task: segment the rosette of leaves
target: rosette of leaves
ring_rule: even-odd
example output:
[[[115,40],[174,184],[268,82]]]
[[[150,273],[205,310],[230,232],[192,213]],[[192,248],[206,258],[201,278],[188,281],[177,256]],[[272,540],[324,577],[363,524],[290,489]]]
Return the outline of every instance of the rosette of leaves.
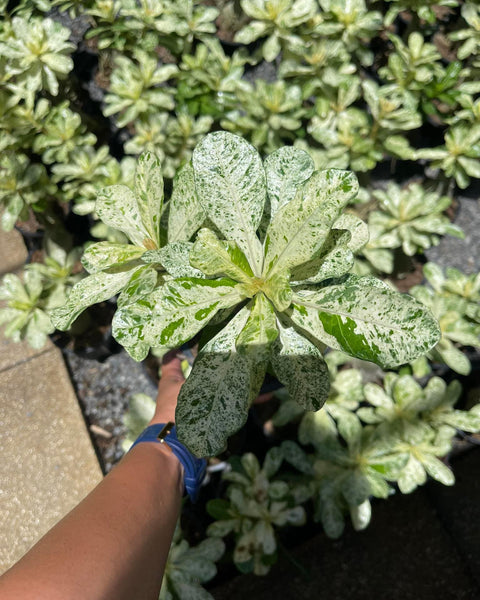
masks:
[[[143,30],[142,24],[139,27],[131,16],[128,20],[124,12],[125,8],[123,0],[94,0],[93,5],[84,12],[92,19],[95,26],[87,31],[85,35],[86,39],[96,38],[99,50],[103,50],[109,48],[117,50],[121,52],[132,51],[140,46],[144,49],[142,36]],[[153,9],[148,1],[140,3],[142,7]],[[163,6],[155,2],[157,9],[163,10]],[[149,44],[152,39],[148,39]]]
[[[327,537],[338,538],[345,528],[345,515],[349,514],[355,530],[361,530],[368,526],[371,516],[370,497],[386,498],[394,491],[389,482],[395,481],[408,460],[406,455],[393,451],[389,439],[376,436],[374,427],[362,427],[359,419],[352,414],[353,418],[338,422],[338,436],[325,438],[323,434],[323,427],[309,429],[303,441],[314,446],[315,453],[309,456],[300,447],[296,446],[295,460],[290,462],[311,479],[313,475],[315,490],[313,497],[315,508],[314,519],[322,523]]]
[[[414,183],[403,189],[395,183],[389,183],[386,190],[376,190],[371,194],[378,202],[378,209],[373,210],[369,215],[369,227],[376,230],[376,237],[377,247],[388,248],[401,248],[407,256],[412,256],[438,244],[440,240],[440,236],[448,234],[458,238],[463,238],[464,234],[460,227],[451,223],[448,217],[442,214],[450,205],[452,200],[447,196],[442,196],[434,191],[425,190],[419,183]]]
[[[234,37],[235,42],[249,44],[259,39],[266,38],[261,47],[261,54],[267,62],[273,61],[283,49],[287,49],[295,46],[302,45],[301,28],[318,14],[318,6],[314,0],[241,0],[240,3],[243,10],[252,20],[241,29]]]
[[[176,418],[179,437],[198,455],[216,454],[224,447],[227,437],[244,424],[250,402],[257,396],[269,362],[294,399],[309,411],[319,409],[328,395],[328,371],[317,345],[324,344],[385,366],[402,364],[429,350],[439,339],[438,325],[428,311],[410,296],[398,294],[377,279],[348,276],[356,250],[367,241],[365,224],[353,216],[340,214],[359,187],[353,174],[335,170],[315,172],[309,156],[294,148],[284,148],[271,155],[263,164],[256,150],[242,139],[226,132],[217,132],[206,136],[193,152],[192,165],[180,170],[170,205],[167,246],[161,250],[157,232],[152,232],[151,218],[158,227],[161,207],[160,173],[154,181],[156,165],[152,163],[149,182],[140,169],[137,197],[125,188],[112,187],[97,201],[97,212],[104,222],[125,232],[135,245],[111,249],[96,245],[87,250],[83,263],[92,274],[72,290],[67,305],[56,313],[56,325],[65,329],[87,305],[106,299],[126,287],[119,299],[120,308],[114,319],[114,334],[136,359],[144,358],[149,348],[177,348],[203,330],[215,316],[217,323],[227,319],[226,325],[203,346],[179,398]],[[159,262],[175,279],[156,289]],[[212,229],[202,228],[193,245],[188,241],[198,228],[208,222],[224,239],[219,239]],[[158,198],[157,204],[148,198]]]
[[[96,136],[92,133],[86,131],[86,127],[82,123],[80,115],[69,108],[69,102],[64,102],[54,107],[50,106],[48,102],[43,99],[48,111],[34,140],[32,146],[34,152],[42,155],[42,159],[46,164],[59,163],[68,163],[73,155],[81,148],[85,146],[94,146],[97,140]]]
[[[210,115],[219,118],[226,111],[237,105],[236,92],[244,72],[244,66],[249,60],[243,51],[236,51],[230,56],[226,55],[218,39],[206,39],[196,47],[194,55],[183,54],[179,69],[176,102],[181,105],[185,104],[190,114]]]
[[[44,166],[40,164],[31,163],[26,155],[19,153],[5,153],[0,158],[0,205],[3,209],[1,221],[2,227],[6,232],[12,230],[17,220],[27,220],[30,207],[39,212],[45,209],[51,195],[55,193],[56,187],[49,179]]]
[[[315,27],[315,35],[338,37],[349,54],[357,57],[364,66],[370,66],[373,61],[373,53],[369,48],[369,41],[376,36],[382,25],[382,14],[378,11],[369,11],[364,0],[318,0],[322,11],[323,22]]]
[[[306,112],[303,106],[302,90],[299,86],[288,84],[284,81],[280,80],[270,83],[257,79],[254,87],[246,83],[238,87],[236,94],[242,109],[227,112],[221,123],[223,128],[246,137],[257,149],[267,152],[273,152],[287,140],[294,140],[302,126],[302,118]]]
[[[0,325],[5,325],[4,332],[5,337],[11,337],[13,341],[18,342],[24,339],[34,348],[38,349],[44,346],[47,340],[47,336],[55,330],[50,319],[49,314],[50,309],[61,304],[65,298],[61,297],[58,303],[56,297],[45,292],[42,275],[34,270],[24,272],[24,283],[17,275],[10,273],[4,276],[0,289],[0,300],[5,300],[5,307],[0,308]]]
[[[118,55],[115,60],[115,66],[111,76],[109,92],[105,97],[105,104],[104,115],[108,116],[121,113],[117,118],[118,127],[123,127],[132,122],[140,116],[147,116],[160,110],[170,110],[174,108],[173,94],[174,90],[164,84],[175,76],[178,70],[177,66],[172,64],[159,65],[156,55],[152,56],[142,50],[138,49],[134,51],[134,60],[122,55]]]
[[[455,268],[447,267],[443,273],[441,266],[430,262],[424,265],[423,270],[424,275],[428,282],[437,293],[442,295],[460,298],[466,302],[465,315],[480,324],[480,273],[475,273],[468,275]]]
[[[437,148],[426,148],[417,150],[416,154],[417,158],[425,158],[431,160],[431,167],[441,169],[447,177],[453,177],[460,188],[465,189],[470,183],[470,177],[480,178],[480,123],[469,124],[463,123],[459,123],[448,128],[445,134],[445,145]]]
[[[235,539],[235,547],[233,553],[233,560],[238,569],[244,573],[252,572],[256,575],[266,575],[277,559],[277,550],[276,529],[290,525],[300,526],[305,524],[306,519],[305,510],[301,505],[311,496],[309,486],[299,483],[288,483],[280,479],[273,479],[281,465],[283,458],[283,451],[279,447],[268,450],[261,468],[256,456],[250,453],[244,454],[238,462],[233,461],[233,470],[223,474],[223,479],[231,482],[226,492],[227,499],[212,500],[207,503],[207,512],[216,519],[207,529],[207,534],[215,538],[222,538],[233,532]]]
[[[434,44],[427,43],[419,32],[415,31],[409,35],[406,45],[397,35],[387,34],[396,51],[389,55],[387,65],[379,69],[379,74],[382,79],[392,82],[392,87],[396,87],[402,93],[419,98],[424,87],[433,81],[436,76],[442,76],[443,68],[440,62],[441,56]]]
[[[476,348],[480,347],[480,325],[469,318],[466,313],[469,309],[468,301],[457,296],[448,296],[437,293],[428,287],[419,285],[411,288],[410,293],[426,306],[428,306],[439,322],[441,333],[441,338],[439,342],[427,355],[431,360],[443,362],[456,372],[463,375],[468,375],[471,370],[471,364],[469,359],[459,346],[471,346]]]
[[[458,0],[388,0],[391,5],[385,16],[384,21],[385,26],[390,26],[399,14],[404,11],[413,12],[421,19],[430,24],[435,23],[437,16],[433,7],[457,7],[459,3]]]
[[[454,408],[462,391],[460,383],[455,380],[448,384],[440,377],[431,377],[424,388],[410,375],[400,375],[396,373],[386,373],[382,386],[372,383],[367,383],[364,388],[365,400],[372,406],[360,408],[356,413],[365,423],[379,425],[378,433],[409,441],[421,438],[426,433],[437,433],[447,427],[452,438],[458,429],[474,433],[480,429],[480,420],[475,410],[465,411]],[[437,466],[440,471],[443,467]]]
[[[68,40],[71,32],[59,23],[49,18],[33,18],[27,19],[17,16],[12,19],[11,24],[10,34],[4,41],[0,41],[0,53],[6,60],[6,72],[12,83],[24,87],[27,93],[33,94],[42,89],[46,90],[54,96],[58,94],[59,85],[58,80],[64,79],[73,67],[73,62],[69,55],[76,48]]]
[[[458,59],[463,60],[472,57],[474,61],[474,66],[480,67],[480,8],[475,2],[465,2],[461,8],[461,15],[469,27],[449,33],[449,38],[453,41],[458,41],[462,42],[457,51],[457,55]]]
[[[208,538],[202,541],[194,547],[190,546],[187,540],[182,537],[181,528],[177,526],[166,562],[159,600],[179,600],[185,598],[192,600],[213,600],[213,597],[200,585],[211,580],[217,574],[216,562],[223,556],[225,549],[224,542],[218,538]]]

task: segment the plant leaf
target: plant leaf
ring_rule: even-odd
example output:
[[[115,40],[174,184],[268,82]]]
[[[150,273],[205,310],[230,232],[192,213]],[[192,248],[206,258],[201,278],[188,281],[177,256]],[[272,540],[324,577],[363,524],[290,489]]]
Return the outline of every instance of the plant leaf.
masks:
[[[149,265],[146,265],[141,268],[137,269],[130,279],[128,283],[119,296],[117,300],[117,306],[119,307],[134,303],[144,296],[150,294],[154,289],[157,283],[158,275],[157,271]]]
[[[265,173],[260,157],[255,149],[240,137],[226,132],[219,131],[206,136],[195,148],[192,159],[197,196],[206,214],[227,239],[235,241],[245,254],[255,274],[259,277],[263,255],[261,245],[256,233],[264,208],[266,193]]]
[[[186,277],[205,278],[204,274],[190,265],[190,257],[193,244],[190,242],[172,242],[158,250],[147,251],[142,257],[142,261],[150,263],[156,263],[161,264],[166,271],[173,277]]]
[[[87,271],[91,274],[101,271],[116,265],[138,260],[145,252],[145,248],[128,244],[114,243],[103,241],[91,245],[86,248],[81,259],[82,264]]]
[[[193,278],[180,278],[165,284],[155,297],[156,303],[153,316],[151,336],[152,346],[167,346],[171,348],[179,346],[192,338],[206,325],[219,309],[230,307],[242,301],[245,297],[239,284],[232,280],[227,278],[212,280]]]
[[[317,410],[321,408],[327,399],[330,388],[330,381],[328,369],[320,350],[291,326],[277,320],[279,336],[272,346],[270,360],[275,373],[279,380],[286,388],[290,396],[301,406],[307,410]]]
[[[206,217],[205,213],[197,197],[195,186],[193,168],[191,162],[184,165],[177,173],[173,182],[173,189],[169,205],[168,226],[168,242],[189,241],[194,234],[202,225]]]
[[[144,228],[149,234],[150,239],[159,247],[160,235],[160,218],[162,213],[163,201],[163,180],[161,162],[159,158],[150,152],[144,152],[139,156],[135,175],[135,196],[139,212]]]
[[[310,260],[323,245],[335,221],[339,216],[341,210],[351,198],[355,196],[358,190],[358,183],[354,174],[350,172],[331,169],[327,171],[316,171],[297,193],[295,198],[278,211],[267,231],[265,242],[265,252],[264,275],[269,276],[276,272],[289,270]]]
[[[141,267],[137,267],[133,269],[129,267],[122,267],[93,274],[83,279],[74,285],[68,297],[67,302],[63,306],[53,310],[50,314],[52,321],[57,328],[61,330],[66,330],[83,310],[89,306],[106,300],[115,295],[126,286],[132,277]]]
[[[294,296],[290,317],[297,326],[308,332],[317,339],[333,348],[342,350],[355,357],[374,362],[383,367],[393,367],[403,364],[428,351],[436,344],[440,337],[438,324],[428,309],[409,295],[395,292],[382,282],[370,277],[359,278],[351,275],[346,277],[340,282],[314,291],[306,290],[297,292]]]
[[[236,351],[235,341],[248,320],[249,311],[245,306],[225,328],[204,346],[197,357],[194,368],[195,376],[189,377],[182,387],[179,397],[176,412],[177,433],[180,440],[197,456],[216,455],[225,447],[228,436],[240,429],[246,421],[249,404],[257,395],[261,385],[264,373],[259,369],[248,354],[241,354]]]
[[[223,241],[218,240],[214,233],[208,229],[204,228],[199,231],[190,256],[190,261],[192,265],[208,276],[226,276],[241,282],[248,283],[253,275],[252,270],[244,254],[235,242]]]
[[[278,334],[275,312],[271,303],[263,293],[257,293],[248,306],[250,313],[247,321],[236,341],[236,348],[239,353],[251,355],[254,360],[266,362],[269,357],[271,344],[277,338]]]

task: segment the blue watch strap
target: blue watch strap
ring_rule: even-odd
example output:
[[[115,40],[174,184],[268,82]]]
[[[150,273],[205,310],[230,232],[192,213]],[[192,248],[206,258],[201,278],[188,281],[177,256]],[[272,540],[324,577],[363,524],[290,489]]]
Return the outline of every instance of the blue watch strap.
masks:
[[[141,442],[147,442],[166,443],[171,449],[173,453],[179,460],[184,468],[184,481],[185,489],[193,503],[197,499],[200,487],[206,472],[207,460],[195,457],[178,439],[176,433],[176,429],[173,423],[168,423],[164,424],[155,424],[148,427],[141,433],[130,449]]]

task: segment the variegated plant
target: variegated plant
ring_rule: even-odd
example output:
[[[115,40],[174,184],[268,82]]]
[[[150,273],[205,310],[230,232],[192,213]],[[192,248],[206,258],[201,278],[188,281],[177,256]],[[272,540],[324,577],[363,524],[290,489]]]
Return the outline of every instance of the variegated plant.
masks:
[[[439,340],[439,327],[427,308],[409,296],[396,293],[378,279],[349,275],[355,252],[369,239],[365,223],[342,210],[358,191],[358,182],[352,173],[333,169],[315,172],[311,158],[298,148],[284,147],[270,155],[263,164],[256,150],[241,138],[226,132],[207,135],[194,151],[191,165],[186,165],[178,176],[170,208],[168,245],[158,251],[161,201],[161,173],[146,186],[143,166],[137,174],[137,193],[115,186],[103,194],[97,202],[97,212],[104,221],[128,234],[135,246],[122,246],[120,255],[115,251],[101,252],[101,243],[88,249],[83,263],[95,274],[83,281],[98,282],[97,301],[126,288],[119,298],[120,307],[114,318],[114,334],[136,359],[143,358],[150,346],[165,351],[187,342],[214,321],[225,326],[202,346],[191,374],[181,391],[176,414],[178,435],[197,455],[211,455],[223,450],[227,438],[245,423],[249,405],[259,392],[268,364],[296,401],[308,410],[318,410],[327,398],[329,387],[328,370],[321,353],[324,344],[385,367],[403,364],[428,351]],[[86,304],[85,292],[73,290],[66,308],[58,312],[57,326],[66,327]],[[157,278],[159,264],[172,276],[159,287]],[[189,240],[202,225],[193,244]]]

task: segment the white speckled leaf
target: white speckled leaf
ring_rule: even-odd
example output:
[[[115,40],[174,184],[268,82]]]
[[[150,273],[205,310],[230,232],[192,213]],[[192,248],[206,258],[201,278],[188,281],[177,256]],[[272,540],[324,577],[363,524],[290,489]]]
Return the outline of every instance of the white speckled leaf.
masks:
[[[53,310],[50,316],[52,321],[57,328],[61,330],[66,330],[84,309],[96,303],[104,301],[115,295],[126,286],[131,278],[141,266],[133,269],[125,267],[118,269],[96,273],[89,276],[76,283],[69,294],[67,301],[63,306]]]
[[[263,293],[257,293],[249,304],[250,315],[244,327],[240,333],[236,341],[236,348],[239,353],[251,355],[254,360],[259,361],[268,361],[271,345],[278,335],[275,312],[273,306]]]
[[[88,246],[84,252],[81,260],[82,264],[87,271],[92,274],[106,269],[112,266],[137,260],[145,253],[145,248],[132,245],[102,241]]]
[[[149,294],[154,290],[157,283],[158,273],[154,268],[148,265],[145,265],[137,270],[132,276],[129,282],[118,297],[117,302],[118,307],[134,303],[142,297]]]
[[[323,245],[335,221],[346,204],[358,192],[358,183],[354,174],[350,172],[331,169],[327,171],[316,171],[297,193],[295,198],[278,211],[267,231],[265,242],[265,252],[264,275],[271,275],[276,272],[289,270],[310,260]]]
[[[140,361],[147,357],[151,345],[148,336],[148,331],[151,326],[154,304],[153,296],[148,296],[142,298],[134,304],[127,305],[117,309],[112,321],[112,332],[113,336],[127,351],[134,360]]]
[[[314,291],[309,290],[299,291],[294,295],[290,317],[296,326],[308,332],[317,339],[333,348],[342,350],[355,357],[374,362],[385,368],[399,366],[429,351],[440,339],[440,331],[437,322],[428,309],[409,295],[396,292],[380,281],[370,277],[359,278],[351,275],[345,277],[343,281]]]
[[[258,366],[254,364],[249,356],[238,353],[235,347],[235,341],[248,319],[249,311],[245,306],[225,328],[203,347],[196,360],[192,372],[182,387],[178,401],[176,412],[177,433],[180,440],[197,456],[211,456],[219,453],[225,446],[228,437],[242,427],[246,421],[249,406],[258,393],[262,382],[264,372],[259,372]]]
[[[285,386],[291,398],[306,410],[317,410],[322,407],[328,396],[330,388],[330,381],[328,368],[319,349],[291,326],[278,321],[279,336],[273,345],[271,351],[271,364],[279,381]]]
[[[177,347],[194,337],[210,320],[220,309],[230,307],[242,301],[245,297],[238,283],[228,278],[211,280],[195,278],[182,278],[169,282],[167,282],[159,292],[155,292],[156,298],[156,303],[152,325],[152,346],[160,346]]]
[[[354,255],[348,246],[351,238],[350,231],[332,229],[329,233],[326,240],[313,259],[293,269],[291,277],[292,284],[313,283],[317,283],[329,278],[337,278],[342,276],[350,270],[354,264]]]
[[[290,306],[292,298],[292,290],[290,286],[289,279],[290,279],[289,274],[281,273],[277,273],[267,280],[262,287],[263,290],[269,299],[274,305],[277,310],[281,312],[285,311]]]
[[[152,249],[158,246],[155,242],[151,240],[151,235],[147,230],[141,221],[141,217],[134,193],[126,185],[114,185],[103,189],[98,193],[96,202],[95,209],[100,219],[107,225],[121,231],[137,246],[141,246],[148,249]]]
[[[182,167],[176,174],[173,184],[173,189],[171,199],[169,204],[168,227],[168,242],[185,241],[189,241],[194,234],[202,225],[206,218],[205,213],[197,197],[194,180],[193,168],[190,161]]]
[[[355,253],[365,246],[369,240],[369,234],[368,225],[360,218],[350,213],[342,213],[335,222],[333,228],[335,230],[348,230],[351,235],[347,245],[350,250]]]
[[[163,180],[161,162],[159,158],[150,152],[144,152],[139,156],[135,174],[135,195],[142,222],[151,239],[159,247],[160,233],[160,221],[163,205]]]
[[[308,180],[314,171],[314,163],[311,157],[304,151],[298,148],[285,146],[280,148],[271,154],[265,159],[264,164],[266,174],[267,190],[267,196],[269,204],[269,211],[271,218],[286,204],[294,199],[299,185]]]
[[[249,282],[253,274],[252,270],[244,254],[235,242],[224,241],[219,240],[213,232],[204,228],[199,231],[190,256],[190,261],[192,265],[200,270],[207,276],[226,276],[244,283]]]
[[[190,277],[205,278],[204,274],[190,265],[190,255],[193,245],[191,242],[172,242],[158,250],[147,251],[142,257],[143,262],[159,263],[172,277]]]
[[[265,173],[260,157],[254,147],[238,136],[220,131],[208,135],[197,145],[192,158],[197,196],[206,214],[227,239],[235,241],[245,254],[255,274],[259,277],[263,256],[261,244],[256,234],[264,208],[266,193]]]

